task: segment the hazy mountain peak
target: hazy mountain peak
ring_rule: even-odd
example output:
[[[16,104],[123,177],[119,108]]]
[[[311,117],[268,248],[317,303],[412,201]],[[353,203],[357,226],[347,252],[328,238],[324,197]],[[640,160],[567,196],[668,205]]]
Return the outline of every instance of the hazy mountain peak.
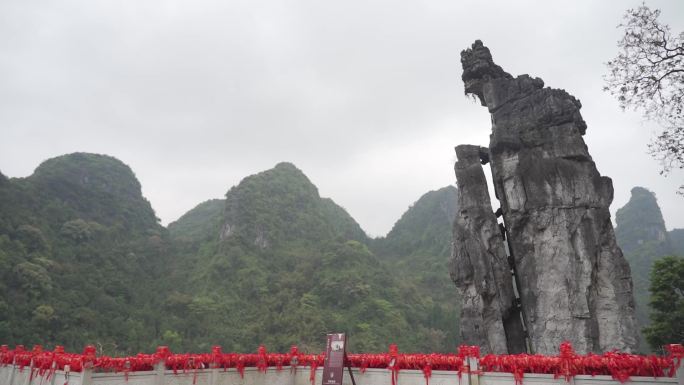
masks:
[[[268,248],[277,243],[285,242],[314,241],[339,237],[350,239],[364,239],[365,235],[356,222],[340,207],[330,200],[321,198],[316,187],[302,171],[292,164],[284,162],[277,164],[274,168],[246,177],[236,186],[230,189],[226,195],[226,202],[223,222],[219,238],[226,241],[238,238],[262,249]]]
[[[294,163],[283,161],[285,162],[280,162],[275,165],[274,168],[275,169],[285,170],[289,170],[301,172],[302,171],[293,164]]]
[[[667,233],[663,216],[654,193],[642,187],[634,187],[631,191],[631,197],[628,203],[617,211],[616,216],[617,227],[616,230],[616,236],[619,244],[624,252],[629,252],[648,242],[667,242]]]
[[[134,174],[130,167],[118,159],[114,157],[106,155],[80,152],[67,154],[45,160],[36,168],[31,178],[37,179],[59,177],[67,178],[84,186],[90,186],[99,187],[97,181],[105,185],[111,184],[113,175],[122,178],[126,178],[128,183],[122,187],[131,187],[140,191],[140,184]]]
[[[72,210],[74,217],[96,221],[103,224],[128,223],[134,228],[143,229],[158,226],[155,214],[150,204],[142,195],[140,183],[129,166],[116,158],[106,155],[78,152],[49,159],[41,163],[31,176],[20,181],[37,187],[37,191],[43,198],[64,204]]]

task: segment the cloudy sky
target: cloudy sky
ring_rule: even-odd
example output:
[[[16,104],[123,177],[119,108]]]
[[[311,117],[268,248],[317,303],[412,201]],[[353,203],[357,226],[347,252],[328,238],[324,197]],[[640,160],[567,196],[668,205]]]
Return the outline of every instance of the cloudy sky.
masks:
[[[495,61],[514,75],[526,73],[543,78],[548,86],[565,89],[583,101],[582,113],[589,126],[585,139],[601,173],[613,177],[615,192],[614,210],[627,202],[631,187],[641,185],[656,192],[669,228],[684,227],[684,199],[674,193],[684,181],[684,173],[659,176],[659,164],[646,155],[646,145],[657,127],[642,120],[638,113],[621,111],[614,99],[601,91],[606,62],[617,53],[616,42],[622,33],[616,28],[626,8],[638,6],[642,1],[414,1],[106,0],[1,0],[0,5],[0,171],[11,177],[29,176],[41,161],[62,154],[79,151],[109,154],[131,165],[162,222],[166,225],[203,200],[220,197],[244,176],[269,168],[281,161],[292,161],[309,176],[322,193],[347,209],[370,235],[384,235],[407,208],[425,192],[453,183],[453,146],[466,143],[487,145],[490,126],[488,112],[463,95],[459,52],[478,38],[491,48]],[[677,33],[684,30],[684,2],[677,0],[648,1],[649,6],[663,9],[661,19]]]

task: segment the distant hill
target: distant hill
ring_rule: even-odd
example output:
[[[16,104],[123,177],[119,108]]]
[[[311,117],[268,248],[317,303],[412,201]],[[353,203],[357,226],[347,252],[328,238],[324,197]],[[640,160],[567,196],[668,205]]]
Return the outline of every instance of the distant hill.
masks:
[[[429,192],[420,197],[402,216],[395,224],[386,237],[378,239],[376,243],[377,252],[382,255],[405,257],[415,255],[450,256],[451,250],[452,228],[456,211],[457,191],[454,186],[448,186],[438,190]]]
[[[134,230],[145,230],[149,228],[159,228],[158,221],[150,204],[141,194],[141,185],[129,167],[115,158],[103,155],[75,153],[50,159],[42,163],[26,181],[34,187],[41,197],[57,204],[64,204],[70,211],[86,220],[93,220],[106,225],[121,225]]]
[[[160,226],[148,201],[142,196],[140,185],[129,167],[115,158],[98,154],[73,153],[44,161],[28,178],[0,178],[0,285],[0,338],[4,343],[43,344],[58,342],[76,350],[81,349],[84,343],[97,343],[111,351],[130,351],[155,346],[154,338],[142,339],[153,324],[149,319],[157,316],[145,310],[155,302],[156,282],[166,264],[168,244],[165,229]]]
[[[649,314],[650,310],[648,303],[650,299],[650,272],[654,261],[664,256],[673,255],[674,251],[661,212],[654,194],[645,188],[635,186],[631,191],[631,197],[628,203],[617,211],[616,218],[617,225],[615,232],[617,241],[630,265],[633,278],[637,320],[640,325],[640,329],[650,324]],[[640,332],[640,350],[649,351],[648,347]]]
[[[227,192],[223,210],[215,200],[199,206],[168,227],[175,240],[206,238],[192,249],[185,249],[186,257],[177,259],[176,272],[186,272],[173,279],[186,283],[168,294],[165,307],[170,313],[163,325],[166,342],[181,349],[206,349],[219,342],[225,349],[251,351],[261,342],[275,350],[286,350],[292,343],[314,352],[322,349],[325,332],[346,331],[350,337],[351,349],[355,351],[384,351],[389,343],[397,342],[402,350],[453,350],[454,345],[447,346],[444,331],[437,328],[435,318],[442,320],[431,296],[416,287],[414,281],[404,276],[393,265],[378,258],[367,246],[371,242],[355,220],[342,208],[329,199],[320,197],[317,189],[300,169],[289,163],[280,163],[271,169],[245,178]],[[207,228],[216,234],[197,237],[189,230]],[[458,325],[450,324],[449,329],[454,330]],[[228,329],[222,325],[236,325]]]
[[[290,163],[280,163],[272,169],[248,177],[242,180],[240,184],[230,189],[226,195],[226,205],[220,239],[227,241],[238,238],[244,242],[250,243],[261,248],[275,247],[292,242],[317,244],[322,240],[339,238],[349,240],[366,241],[366,235],[357,223],[351,218],[347,212],[328,199],[321,199],[316,188],[302,172]]]
[[[617,211],[616,217],[617,227],[615,231],[621,248],[624,253],[631,253],[638,249],[643,249],[644,245],[648,244],[662,248],[663,252],[667,253],[672,251],[665,224],[660,208],[657,203],[655,195],[647,189],[640,187],[634,187],[631,191],[631,197],[628,203]]]

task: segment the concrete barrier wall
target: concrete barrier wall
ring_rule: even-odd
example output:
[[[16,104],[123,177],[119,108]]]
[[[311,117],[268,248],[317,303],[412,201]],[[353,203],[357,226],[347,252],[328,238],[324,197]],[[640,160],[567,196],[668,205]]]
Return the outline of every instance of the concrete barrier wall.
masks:
[[[27,367],[22,370],[11,365],[0,367],[0,385],[128,385],[310,385],[310,367],[300,367],[295,371],[286,367],[279,371],[274,368],[269,368],[266,373],[259,372],[256,368],[246,368],[243,379],[235,369],[208,369],[176,373],[159,368],[154,371],[129,373],[127,377],[124,373],[101,373],[86,370],[82,373],[67,373],[58,370],[48,378],[47,375],[41,376],[36,373],[31,377],[31,370]],[[457,372],[434,370],[429,380],[429,385],[516,385],[512,374],[487,372],[477,375],[462,374],[460,380]],[[609,376],[576,376],[567,382],[562,378],[554,379],[553,375],[539,374],[525,374],[522,385],[622,385]],[[352,369],[357,385],[391,385],[391,372],[386,369],[367,369],[363,375],[358,369]],[[634,377],[627,383],[631,385],[684,385],[684,370],[680,368],[676,377],[668,378]],[[427,385],[422,371],[412,370],[403,370],[399,372],[398,385]],[[315,385],[322,384],[322,367],[316,371]],[[344,385],[352,385],[350,375],[345,370]]]
[[[23,368],[23,370],[18,367],[8,365],[10,366],[0,366],[0,385],[64,385],[66,382],[69,385],[79,385],[83,384],[82,373],[66,373],[62,371],[57,371],[48,377],[47,373],[41,377],[36,371],[31,379],[31,370],[27,367]]]
[[[611,376],[607,376],[603,375],[599,376],[579,375],[572,378],[567,383],[564,378],[553,379],[553,375],[541,374],[525,374],[523,381],[523,385],[566,385],[570,384],[577,385],[623,385],[618,381],[614,380]],[[479,377],[479,385],[511,385],[515,384],[513,375],[509,373],[500,373],[486,372]],[[678,377],[662,377],[658,378],[648,377],[632,377],[627,384],[630,385],[678,385]]]

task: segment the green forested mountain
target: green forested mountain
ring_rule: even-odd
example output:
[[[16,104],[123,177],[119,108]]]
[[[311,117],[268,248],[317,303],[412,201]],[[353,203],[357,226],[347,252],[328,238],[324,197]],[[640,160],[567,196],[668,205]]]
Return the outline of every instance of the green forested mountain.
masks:
[[[454,186],[448,186],[437,190],[426,193],[409,208],[395,224],[386,237],[375,239],[372,243],[373,249],[380,258],[391,266],[396,275],[415,286],[422,298],[429,298],[431,303],[430,317],[433,327],[433,338],[443,340],[442,350],[459,344],[459,301],[455,287],[449,275],[448,265],[451,253],[452,224],[456,213],[457,191]]]
[[[234,238],[249,242],[261,249],[297,244],[305,245],[316,244],[325,239],[355,240],[364,242],[368,239],[359,226],[344,210],[328,199],[321,199],[316,188],[300,170],[290,163],[280,163],[272,169],[247,177],[237,186],[233,187],[226,195],[226,203],[221,238],[225,243],[232,244]]]
[[[72,349],[80,349],[85,342],[96,343],[109,351],[146,349],[155,344],[153,340],[156,314],[149,310],[157,303],[155,284],[163,273],[169,254],[166,230],[159,225],[150,204],[142,197],[140,185],[129,167],[110,156],[77,153],[44,161],[28,178],[3,179],[0,186],[0,339],[6,343],[47,344],[61,343]]]
[[[662,257],[675,254],[661,212],[654,194],[645,188],[635,186],[631,191],[631,197],[628,203],[617,211],[616,218],[617,226],[615,230],[617,241],[630,265],[633,279],[637,321],[640,325],[640,329],[650,324],[649,314],[650,286],[650,273],[654,262]],[[641,351],[648,351],[648,347],[641,335],[640,347]]]
[[[453,220],[457,209],[456,205],[457,191],[454,186],[448,186],[437,190],[426,193],[406,211],[393,227],[386,237],[377,239],[374,244],[378,254],[403,258],[418,255],[449,256],[451,252],[450,247],[452,235]]]
[[[47,160],[37,167],[33,174],[26,178],[4,179],[5,183],[0,183],[3,195],[0,205],[3,215],[0,224],[0,230],[5,231],[10,227],[17,227],[25,222],[40,225],[53,236],[61,231],[61,219],[71,219],[76,216],[86,221],[91,221],[123,231],[144,231],[161,228],[149,203],[141,194],[141,186],[128,166],[110,156],[80,153],[75,153]]]
[[[149,203],[142,197],[140,185],[130,168],[114,158],[102,155],[76,153],[47,160],[28,178],[0,178],[0,342],[12,344],[64,344],[69,350],[80,350],[84,344],[95,344],[107,354],[132,353],[165,344],[178,351],[204,351],[219,343],[227,350],[252,351],[262,342],[271,350],[285,350],[293,343],[308,351],[321,351],[326,331],[348,331],[353,351],[385,350],[394,341],[405,351],[452,351],[456,343],[455,300],[445,267],[448,254],[453,187],[426,194],[405,215],[386,239],[371,241],[351,216],[330,199],[320,197],[315,186],[292,164],[282,163],[269,170],[248,177],[229,190],[224,199],[205,201],[166,228],[160,226]]]
[[[292,344],[314,351],[322,349],[325,333],[342,330],[350,334],[352,351],[384,350],[389,342],[397,342],[403,350],[454,350],[444,342],[445,331],[438,329],[433,312],[434,300],[415,287],[414,281],[398,274],[393,265],[377,257],[367,246],[369,240],[356,222],[345,211],[331,200],[320,197],[316,188],[301,171],[291,164],[281,163],[274,168],[246,178],[227,192],[220,224],[216,225],[217,208],[209,212],[205,202],[169,227],[174,237],[180,239],[185,235],[177,229],[185,227],[188,220],[208,229],[207,240],[190,253],[193,257],[177,259],[181,265],[173,270],[187,273],[175,279],[189,283],[185,291],[177,290],[170,293],[165,302],[170,313],[164,334],[169,337],[167,342],[181,349],[196,347],[205,349],[216,342],[231,350],[252,350],[259,342],[281,351]]]

